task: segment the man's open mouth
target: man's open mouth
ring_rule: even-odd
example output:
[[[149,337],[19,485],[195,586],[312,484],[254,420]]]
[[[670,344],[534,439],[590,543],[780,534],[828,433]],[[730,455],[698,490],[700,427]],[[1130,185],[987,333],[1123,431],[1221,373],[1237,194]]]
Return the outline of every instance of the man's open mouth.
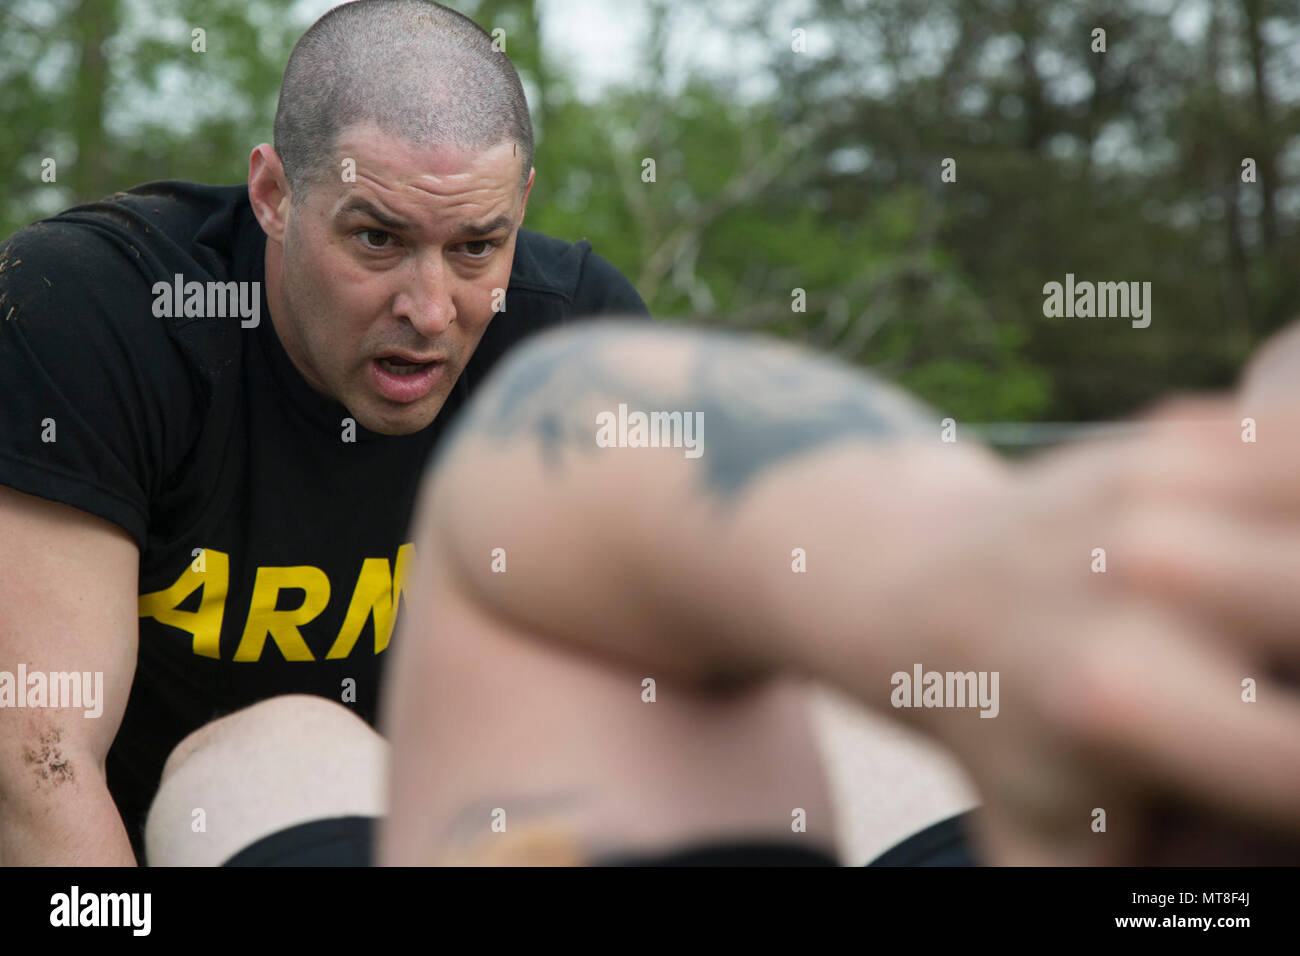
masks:
[[[397,375],[410,375],[434,363],[432,362],[413,362],[397,357],[387,357],[376,360],[385,370]]]
[[[445,358],[435,356],[430,358],[416,354],[390,354],[376,358],[373,362],[373,381],[380,394],[392,401],[407,403],[420,399],[427,395],[441,378],[447,363]]]

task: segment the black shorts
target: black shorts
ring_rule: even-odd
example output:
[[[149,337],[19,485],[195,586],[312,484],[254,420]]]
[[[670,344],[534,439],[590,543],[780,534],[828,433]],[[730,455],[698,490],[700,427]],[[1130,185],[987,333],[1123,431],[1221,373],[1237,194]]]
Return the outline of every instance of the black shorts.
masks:
[[[868,865],[875,867],[907,867],[918,866],[959,867],[980,865],[974,854],[967,832],[971,814],[965,813],[938,822],[904,840],[887,851]]]
[[[313,821],[278,831],[253,843],[226,862],[223,866],[305,866],[360,867],[373,865],[374,818],[353,816]],[[834,856],[819,848],[807,848],[784,843],[756,841],[702,844],[661,855],[613,857],[593,864],[601,866],[837,866]],[[903,841],[872,862],[871,866],[976,866],[963,830],[964,814],[940,822]]]
[[[372,865],[375,817],[349,816],[311,821],[278,831],[260,839],[237,853],[222,865],[228,867],[318,866],[327,867],[364,867]]]

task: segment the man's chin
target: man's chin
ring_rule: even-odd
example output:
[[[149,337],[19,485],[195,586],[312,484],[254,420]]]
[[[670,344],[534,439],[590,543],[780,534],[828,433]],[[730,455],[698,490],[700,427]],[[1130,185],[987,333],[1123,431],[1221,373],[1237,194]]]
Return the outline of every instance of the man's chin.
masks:
[[[434,397],[430,396],[429,400],[415,402],[405,405],[389,402],[371,402],[364,411],[352,410],[357,422],[370,431],[381,435],[397,436],[415,433],[427,428],[434,421],[444,404],[445,396]]]

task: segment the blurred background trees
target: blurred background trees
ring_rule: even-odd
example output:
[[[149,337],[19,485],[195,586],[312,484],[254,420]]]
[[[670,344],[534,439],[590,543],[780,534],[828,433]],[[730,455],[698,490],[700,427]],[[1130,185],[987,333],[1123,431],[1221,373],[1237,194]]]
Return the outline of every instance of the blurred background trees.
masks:
[[[961,420],[1086,420],[1130,413],[1164,392],[1228,384],[1252,345],[1300,312],[1300,14],[1294,0],[797,0],[675,0],[605,0],[639,55],[613,80],[593,90],[581,68],[586,50],[603,39],[579,27],[593,0],[468,0],[451,4],[487,28],[505,29],[508,53],[525,79],[538,135],[537,174],[526,225],[570,240],[584,237],[630,276],[659,317],[763,331],[800,340],[891,377]],[[240,183],[251,147],[270,138],[279,79],[292,44],[330,0],[0,0],[0,228],[4,234],[64,207],[156,178]],[[1069,273],[1081,280],[1152,282],[1152,325],[1134,330],[1126,319],[1044,318],[1042,286]],[[41,181],[45,157],[56,159],[57,181]],[[943,159],[955,159],[956,182],[940,180]],[[193,51],[193,29],[203,28],[206,53]],[[646,158],[655,160],[655,180],[642,180]],[[1096,29],[1105,30],[1105,53],[1094,51]],[[1254,182],[1242,181],[1246,159],[1253,160]]]

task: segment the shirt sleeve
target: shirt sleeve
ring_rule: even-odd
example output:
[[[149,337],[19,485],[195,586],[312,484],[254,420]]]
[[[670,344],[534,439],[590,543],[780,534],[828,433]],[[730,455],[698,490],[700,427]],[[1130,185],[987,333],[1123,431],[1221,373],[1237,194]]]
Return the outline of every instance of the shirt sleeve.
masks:
[[[187,448],[194,420],[195,392],[182,356],[161,319],[153,314],[152,284],[139,264],[139,250],[109,230],[76,223],[47,221],[24,228],[0,244],[0,484],[92,513],[123,527],[143,550],[148,534],[151,504],[165,480],[168,462],[177,461]]]
[[[574,295],[573,303],[575,316],[624,315],[631,317],[651,318],[649,310],[632,283],[610,263],[593,251],[587,257],[581,277]]]

